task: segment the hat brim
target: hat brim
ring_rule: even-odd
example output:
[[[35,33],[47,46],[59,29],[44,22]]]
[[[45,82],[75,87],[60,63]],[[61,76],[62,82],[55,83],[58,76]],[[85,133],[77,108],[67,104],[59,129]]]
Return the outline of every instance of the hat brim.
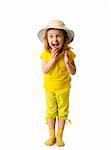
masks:
[[[38,33],[37,35],[40,41],[43,42],[44,42],[45,35],[47,30],[50,29],[60,29],[66,31],[68,38],[68,44],[70,44],[74,39],[75,34],[74,33],[73,31],[68,29],[69,28],[63,27],[46,27],[48,28],[41,29]]]

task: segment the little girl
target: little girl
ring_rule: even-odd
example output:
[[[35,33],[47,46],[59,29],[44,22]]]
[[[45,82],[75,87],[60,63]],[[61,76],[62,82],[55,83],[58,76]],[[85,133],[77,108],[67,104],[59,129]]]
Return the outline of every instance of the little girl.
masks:
[[[40,41],[44,43],[44,50],[40,57],[41,57],[42,61],[42,68],[44,75],[44,83],[46,102],[46,107],[47,105],[46,112],[46,120],[48,124],[49,130],[49,138],[45,143],[45,144],[50,146],[56,143],[57,146],[64,146],[65,143],[64,143],[62,139],[65,122],[68,116],[69,110],[69,96],[71,84],[71,78],[69,74],[74,75],[76,71],[76,67],[74,61],[74,59],[76,55],[73,53],[68,45],[73,41],[74,37],[74,33],[73,31],[68,29],[62,21],[58,20],[51,20],[45,28],[40,30],[38,33],[38,37]],[[58,127],[57,134],[55,137],[55,126],[56,120],[58,117]]]

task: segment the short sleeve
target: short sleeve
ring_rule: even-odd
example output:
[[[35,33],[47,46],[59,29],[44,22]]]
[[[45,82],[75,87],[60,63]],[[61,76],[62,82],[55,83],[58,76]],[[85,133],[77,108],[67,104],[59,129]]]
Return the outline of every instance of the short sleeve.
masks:
[[[74,59],[76,56],[76,54],[72,51],[70,49],[69,53],[71,60],[75,60]]]
[[[51,57],[51,55],[48,51],[44,50],[44,51],[40,56],[41,59],[45,61],[49,61]]]

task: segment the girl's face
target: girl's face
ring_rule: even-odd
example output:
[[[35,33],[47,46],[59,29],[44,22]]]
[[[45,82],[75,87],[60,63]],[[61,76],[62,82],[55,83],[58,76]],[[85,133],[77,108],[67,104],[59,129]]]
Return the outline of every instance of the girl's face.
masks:
[[[48,43],[51,48],[52,49],[56,49],[61,50],[63,46],[64,42],[64,32],[61,30],[55,29],[51,29],[47,31],[47,33]]]

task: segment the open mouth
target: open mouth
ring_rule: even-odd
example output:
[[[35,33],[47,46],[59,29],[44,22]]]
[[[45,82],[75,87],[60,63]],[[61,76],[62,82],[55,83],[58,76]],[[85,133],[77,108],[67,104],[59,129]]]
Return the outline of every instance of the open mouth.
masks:
[[[59,47],[59,43],[55,44],[52,44],[53,47],[58,48]]]

